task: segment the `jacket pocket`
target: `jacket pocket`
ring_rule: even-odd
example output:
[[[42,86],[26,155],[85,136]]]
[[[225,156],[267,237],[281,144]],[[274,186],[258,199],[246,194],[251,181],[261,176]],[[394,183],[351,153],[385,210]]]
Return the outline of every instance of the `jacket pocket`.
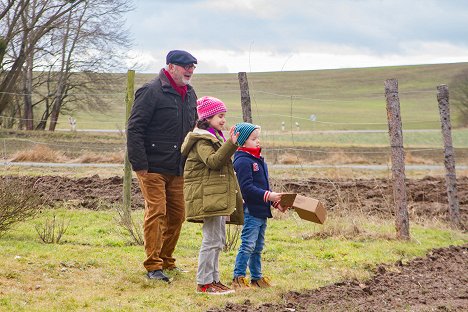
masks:
[[[167,169],[177,169],[180,159],[180,154],[179,147],[177,143],[164,142],[160,142],[154,141],[146,144],[146,150],[148,157],[148,162],[150,167],[161,167]]]
[[[214,185],[205,185],[203,188],[203,205],[205,212],[216,212],[226,210],[228,201],[227,187],[226,183],[222,183]]]

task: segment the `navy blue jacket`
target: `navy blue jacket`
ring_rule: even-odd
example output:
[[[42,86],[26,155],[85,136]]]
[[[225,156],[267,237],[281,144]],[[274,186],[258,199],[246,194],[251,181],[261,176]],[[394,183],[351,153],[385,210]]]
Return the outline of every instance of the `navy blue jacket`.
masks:
[[[263,157],[257,158],[247,152],[241,151],[236,151],[234,155],[234,166],[244,202],[244,210],[247,206],[250,215],[260,218],[272,218],[271,208],[270,207],[272,203],[271,201],[264,202],[264,196],[266,191],[270,191],[268,175],[268,169]]]

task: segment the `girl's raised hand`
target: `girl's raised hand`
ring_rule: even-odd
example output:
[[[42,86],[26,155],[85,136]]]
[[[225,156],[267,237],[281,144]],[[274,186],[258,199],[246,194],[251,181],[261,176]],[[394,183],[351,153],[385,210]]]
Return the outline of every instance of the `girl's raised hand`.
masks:
[[[238,138],[240,134],[240,132],[238,132],[235,134],[234,135],[235,127],[236,126],[232,126],[230,129],[229,134],[230,132],[230,139],[234,145],[235,144],[236,144]]]

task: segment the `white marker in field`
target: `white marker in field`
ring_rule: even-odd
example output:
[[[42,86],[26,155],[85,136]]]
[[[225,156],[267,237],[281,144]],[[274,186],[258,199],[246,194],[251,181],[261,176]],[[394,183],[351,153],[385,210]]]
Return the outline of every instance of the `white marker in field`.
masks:
[[[285,123],[286,122],[282,121],[281,126],[281,130],[284,131],[285,131]]]
[[[68,119],[71,129],[71,131],[76,131],[76,119],[70,116]]]

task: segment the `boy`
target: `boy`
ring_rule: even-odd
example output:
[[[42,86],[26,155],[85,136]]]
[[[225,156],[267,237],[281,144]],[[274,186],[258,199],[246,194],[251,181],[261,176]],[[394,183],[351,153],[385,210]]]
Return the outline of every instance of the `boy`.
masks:
[[[270,191],[267,165],[261,155],[261,149],[259,137],[260,131],[260,127],[249,123],[240,123],[235,126],[234,133],[240,133],[236,143],[240,146],[234,154],[234,166],[244,202],[244,224],[241,236],[241,244],[236,259],[233,282],[232,284],[235,289],[243,288],[247,288],[251,286],[265,288],[271,286],[268,279],[262,275],[261,264],[261,253],[264,247],[267,219],[272,217],[270,206],[272,205],[284,213],[283,209],[279,204],[282,194]],[[250,286],[246,278],[246,271],[248,265],[251,277]]]

